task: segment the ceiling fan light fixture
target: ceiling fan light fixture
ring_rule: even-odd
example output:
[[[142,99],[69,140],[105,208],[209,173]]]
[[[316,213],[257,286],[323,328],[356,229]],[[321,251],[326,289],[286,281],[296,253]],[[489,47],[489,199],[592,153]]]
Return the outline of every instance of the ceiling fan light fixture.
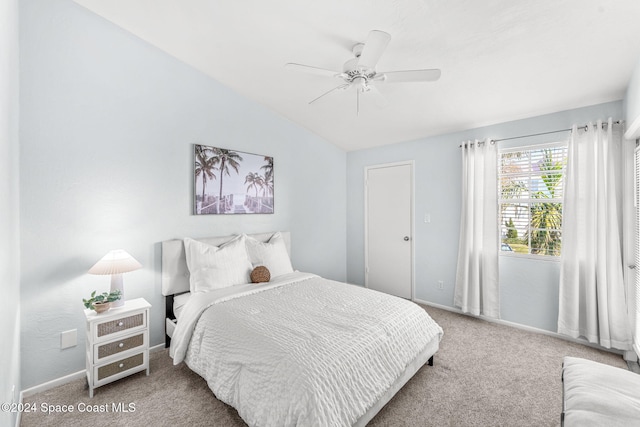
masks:
[[[359,76],[355,78],[354,78],[352,82],[354,86],[355,87],[356,87],[358,91],[363,92],[368,92],[370,89],[367,78],[363,76]]]

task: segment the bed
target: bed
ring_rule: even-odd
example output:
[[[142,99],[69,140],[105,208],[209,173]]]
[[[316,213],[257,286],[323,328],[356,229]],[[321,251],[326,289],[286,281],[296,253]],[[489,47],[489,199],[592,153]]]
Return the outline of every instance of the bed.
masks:
[[[316,275],[292,270],[290,259],[290,236],[287,231],[200,239],[169,240],[162,243],[162,291],[167,300],[166,339],[175,365],[184,362],[195,372],[204,378],[217,398],[234,407],[246,423],[252,426],[323,425],[332,426],[365,426],[395,394],[425,363],[432,365],[443,331],[424,310],[412,302],[361,287],[325,279]],[[251,283],[247,276],[256,265],[266,265],[272,276],[268,282]]]

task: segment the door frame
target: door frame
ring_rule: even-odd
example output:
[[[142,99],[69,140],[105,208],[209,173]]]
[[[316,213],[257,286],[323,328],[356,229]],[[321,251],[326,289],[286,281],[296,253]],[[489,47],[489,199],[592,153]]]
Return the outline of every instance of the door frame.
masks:
[[[368,277],[369,273],[368,234],[368,174],[369,170],[409,165],[410,169],[410,223],[410,258],[411,300],[415,300],[415,217],[414,213],[415,207],[415,160],[402,161],[365,166],[364,171],[364,249],[365,287],[369,288],[369,281]]]

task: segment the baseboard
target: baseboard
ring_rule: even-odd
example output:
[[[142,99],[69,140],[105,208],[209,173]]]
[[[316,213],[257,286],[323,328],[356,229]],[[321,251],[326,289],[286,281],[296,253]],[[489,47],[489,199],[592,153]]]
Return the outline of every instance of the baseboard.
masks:
[[[82,370],[38,385],[22,390],[19,395],[19,404],[22,404],[25,397],[26,398],[32,396],[40,392],[43,392],[61,385],[80,379],[84,378],[86,375],[86,370]],[[16,419],[16,427],[20,426],[21,418],[21,413],[19,410]]]
[[[86,370],[82,370],[41,384],[28,388],[24,390],[20,393],[21,397],[29,397],[40,392],[46,391],[55,387],[66,384],[73,381],[84,378],[86,375]]]
[[[76,380],[84,378],[86,375],[86,370],[82,370],[47,382],[42,384],[31,387],[20,392],[20,402],[22,402],[22,397],[26,398],[38,393],[45,391],[58,386],[63,385]],[[161,351],[165,349],[164,344],[159,344],[149,348],[149,352],[153,353]]]
[[[18,403],[21,405],[23,403],[23,399],[34,395],[40,392],[46,391],[50,389],[86,377],[86,370],[82,370],[47,382],[21,391],[19,394],[19,399]],[[164,343],[162,343],[149,348],[149,352],[153,353],[161,351],[165,349]],[[19,427],[21,423],[21,413],[19,410],[16,417],[16,422],[15,427]]]
[[[584,339],[574,338],[560,334],[556,332],[546,330],[500,319],[497,319],[481,315],[479,316],[472,315],[468,313],[463,313],[460,309],[451,307],[414,298],[413,301],[417,303],[460,314],[481,319],[489,322],[511,327],[518,329],[549,336],[561,339],[567,341],[584,345],[590,347],[620,355],[624,355],[623,351],[615,349],[608,349],[596,344],[591,343]]]

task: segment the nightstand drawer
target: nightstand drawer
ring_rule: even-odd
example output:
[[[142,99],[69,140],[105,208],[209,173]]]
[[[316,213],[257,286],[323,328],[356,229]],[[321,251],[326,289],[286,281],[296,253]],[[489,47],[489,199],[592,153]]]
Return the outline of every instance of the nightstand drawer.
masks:
[[[112,357],[133,349],[147,346],[148,339],[146,331],[142,331],[137,334],[123,337],[118,340],[101,344],[96,344],[93,354],[94,354],[94,363],[98,363]]]
[[[145,313],[141,312],[136,314],[97,324],[96,330],[97,338],[99,339],[125,331],[146,326]]]
[[[127,358],[119,360],[103,366],[95,368],[97,372],[96,379],[98,383],[101,381],[117,375],[121,375],[125,374],[132,369],[145,366],[145,354],[144,352],[136,354]]]

